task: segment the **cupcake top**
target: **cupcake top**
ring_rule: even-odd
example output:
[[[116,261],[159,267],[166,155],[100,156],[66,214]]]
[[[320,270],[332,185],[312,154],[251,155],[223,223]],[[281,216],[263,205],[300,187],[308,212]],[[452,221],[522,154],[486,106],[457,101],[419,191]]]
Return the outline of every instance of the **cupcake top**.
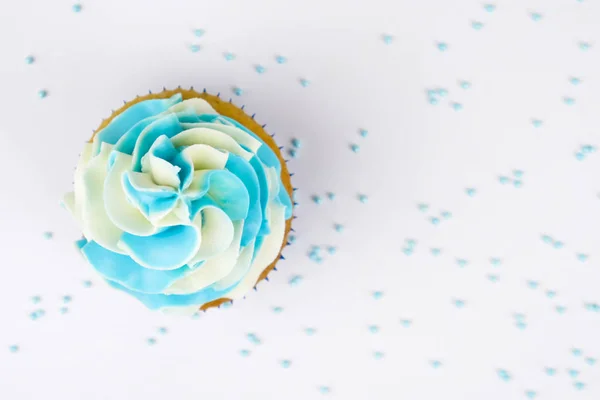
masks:
[[[138,102],[116,116],[85,145],[75,172],[74,191],[65,196],[64,203],[82,228],[84,238],[77,243],[86,259],[112,286],[133,295],[151,309],[183,308],[192,310],[220,298],[235,299],[241,297],[255,285],[261,273],[278,257],[286,232],[286,220],[292,217],[292,206],[289,194],[281,180],[281,165],[275,153],[254,133],[233,119],[219,115],[207,101],[197,98],[182,101],[181,93],[166,99],[152,99]]]

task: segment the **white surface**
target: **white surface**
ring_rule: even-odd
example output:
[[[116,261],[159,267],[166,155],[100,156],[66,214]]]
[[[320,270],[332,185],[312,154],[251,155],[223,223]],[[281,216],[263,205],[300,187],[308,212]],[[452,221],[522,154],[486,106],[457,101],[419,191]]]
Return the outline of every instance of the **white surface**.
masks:
[[[534,389],[539,399],[597,399],[600,395],[600,313],[585,310],[584,303],[599,302],[600,153],[577,162],[573,154],[581,144],[600,146],[598,138],[600,78],[598,47],[600,5],[592,0],[496,1],[497,11],[488,14],[479,0],[375,1],[195,1],[87,0],[79,14],[71,11],[71,2],[27,1],[3,2],[0,29],[2,39],[0,149],[3,275],[0,281],[0,399],[318,399],[517,399]],[[286,147],[293,136],[303,141],[299,159],[290,162],[301,203],[295,225],[298,238],[269,282],[229,309],[213,310],[192,321],[147,312],[139,303],[102,285],[72,246],[79,232],[58,201],[70,187],[79,151],[98,123],[123,101],[148,91],[179,85],[200,88],[234,97]],[[305,256],[311,245],[336,245],[339,251],[319,266]],[[524,170],[522,189],[498,183],[498,175],[509,175],[514,168]],[[426,88],[448,88],[449,95],[435,107],[427,103]],[[317,207],[309,196],[334,191],[338,197]],[[434,227],[426,218],[444,209],[453,215]],[[559,251],[539,239],[544,233],[566,243]],[[406,237],[418,240],[412,256],[401,253]],[[67,315],[59,315],[63,295],[74,296]],[[527,329],[515,328],[514,312],[526,314]],[[496,375],[499,368],[509,370],[513,379],[506,383]],[[47,315],[34,322],[27,315],[40,307]],[[297,273],[305,278],[296,288],[286,282]],[[256,332],[263,344],[254,346],[245,336]],[[448,101],[462,102],[464,110],[454,112]],[[396,38],[389,46],[380,39],[385,32]],[[347,149],[351,142],[362,145],[358,155]],[[370,196],[367,205],[356,200],[358,192]],[[262,76],[253,70],[258,62],[268,69]],[[500,267],[491,267],[490,256],[503,259]],[[528,16],[534,10],[544,15],[537,23]],[[473,85],[466,91],[457,86],[463,78]],[[448,50],[440,53],[434,43],[448,42]],[[470,27],[473,19],[485,23],[480,31]],[[274,62],[278,53],[289,58],[285,65]],[[452,305],[455,298],[467,301],[462,310]],[[37,57],[33,66],[23,62],[28,53]],[[546,376],[544,367],[557,368],[556,377]],[[438,258],[431,256],[431,246],[444,249]],[[241,97],[232,96],[233,85],[245,90]],[[473,199],[464,194],[467,187],[478,188]],[[431,205],[427,214],[416,209],[421,202]],[[331,225],[343,222],[345,231],[337,234]],[[576,380],[567,375],[569,367],[581,372]],[[44,87],[50,94],[41,101],[36,93]],[[360,127],[370,130],[366,140],[357,135]],[[571,75],[583,79],[577,87],[568,82]],[[564,105],[563,96],[576,98],[574,106]],[[306,326],[318,329],[312,337],[302,332]],[[586,365],[584,357],[599,358],[595,366]],[[587,383],[581,392],[572,387],[574,381]],[[578,47],[579,40],[593,45],[585,52]],[[370,293],[382,289],[384,297],[376,301]],[[237,54],[234,61],[224,60],[226,50]],[[537,290],[526,287],[529,279],[539,281]],[[587,262],[577,261],[577,252],[589,254]],[[197,27],[207,31],[200,39],[192,34]],[[193,42],[203,46],[196,54],[188,49]],[[543,119],[543,127],[533,128],[531,119]],[[456,258],[470,260],[464,268],[457,267]],[[81,281],[92,278],[94,286],[86,290]],[[568,307],[562,316],[554,310],[556,304]],[[39,306],[29,301],[33,295],[43,296]],[[329,395],[318,392],[321,384],[331,387]],[[581,348],[584,356],[574,357],[570,348]],[[44,240],[43,231],[54,231],[53,240]],[[368,333],[370,324],[379,325],[380,333]],[[170,329],[165,336],[156,333],[159,325]],[[292,360],[290,369],[279,366],[282,359]],[[15,355],[7,350],[12,343],[21,347]],[[412,319],[412,327],[402,327],[400,319]],[[298,83],[302,77],[312,82],[306,89]],[[251,349],[250,357],[240,357],[240,349]],[[441,360],[442,367],[431,368],[430,360]],[[381,361],[372,357],[375,350],[385,354]],[[546,290],[556,290],[556,298],[548,299]],[[154,347],[146,343],[147,337],[157,337]],[[485,276],[498,274],[496,284]]]

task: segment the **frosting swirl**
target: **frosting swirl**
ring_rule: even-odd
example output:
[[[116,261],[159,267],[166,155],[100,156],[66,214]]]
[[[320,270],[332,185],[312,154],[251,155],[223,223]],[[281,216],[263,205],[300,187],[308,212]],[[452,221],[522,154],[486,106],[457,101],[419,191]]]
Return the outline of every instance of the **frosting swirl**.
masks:
[[[183,101],[180,93],[166,99],[149,99],[133,105],[115,117],[85,145],[75,172],[74,191],[65,195],[64,204],[82,227],[84,238],[76,243],[93,268],[112,286],[131,294],[152,309],[199,306],[220,298],[236,299],[242,296],[255,285],[262,271],[277,258],[284,239],[286,220],[292,217],[292,206],[290,197],[281,180],[281,165],[275,153],[254,133],[233,119],[219,115],[207,101],[197,98]]]

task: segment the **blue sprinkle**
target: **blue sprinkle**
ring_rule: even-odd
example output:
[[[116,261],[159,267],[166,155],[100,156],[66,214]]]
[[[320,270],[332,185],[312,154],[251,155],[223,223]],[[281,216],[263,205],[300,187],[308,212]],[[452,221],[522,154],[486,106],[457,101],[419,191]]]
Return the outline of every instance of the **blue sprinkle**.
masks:
[[[585,387],[585,383],[581,382],[577,381],[579,382],[574,382],[574,384],[573,384],[575,388],[575,389],[579,390],[583,390]]]
[[[513,174],[515,178],[522,178],[524,174],[524,171],[517,169],[515,170],[513,170]]]
[[[535,398],[537,393],[535,391],[531,390],[527,390],[526,392],[525,390],[525,394],[529,399],[533,399]]]
[[[45,310],[41,309],[37,309],[39,310],[35,311],[39,317],[43,317],[45,314]]]
[[[571,378],[575,378],[579,375],[579,371],[578,371],[574,369],[569,369],[568,372],[569,376],[573,377]]]
[[[583,161],[585,158],[585,154],[584,154],[581,152],[576,152],[575,154],[575,158],[579,161]]]
[[[517,321],[515,325],[518,329],[523,330],[527,327],[527,324],[525,322],[521,321]]]
[[[586,260],[590,257],[587,255],[582,253],[578,253],[577,255],[577,259],[582,262],[588,261]]]
[[[147,343],[148,345],[152,345],[156,344],[156,339],[152,337],[148,338],[147,339]]]
[[[407,245],[408,246],[412,248],[413,247],[417,244],[417,241],[414,239],[406,239],[405,241]]]
[[[33,304],[37,304],[41,302],[42,299],[41,296],[37,295],[31,298],[31,300]]]
[[[370,333],[371,333],[375,334],[379,332],[379,327],[375,325],[372,325],[368,327]]]
[[[368,131],[365,129],[360,129],[359,131],[359,135],[364,138],[366,138],[368,135]]]
[[[201,46],[197,44],[193,44],[189,46],[190,51],[194,53],[199,52],[201,50]]]
[[[360,147],[356,144],[351,144],[350,147],[351,151],[355,153],[358,153],[360,149]]]
[[[158,329],[158,333],[159,333],[163,335],[167,333],[168,331],[169,330],[165,327],[159,327]]]
[[[241,349],[243,350],[239,350],[241,351],[239,352],[242,357],[247,357],[249,356],[251,352],[250,351],[246,349]]]
[[[42,99],[46,97],[47,97],[48,93],[47,90],[43,89],[42,89],[38,91],[38,97]]]
[[[557,313],[562,314],[566,311],[566,307],[561,305],[557,305],[556,307],[555,305],[555,309]]]
[[[319,205],[320,204],[322,203],[322,197],[317,195],[313,195],[311,198],[314,203]]]
[[[409,256],[413,254],[414,250],[413,248],[409,247],[404,247],[402,250],[405,255]]]
[[[522,181],[518,180],[514,180],[513,183],[513,184],[515,188],[519,188],[522,187]]]
[[[525,319],[526,318],[525,314],[521,313],[515,313],[514,315],[513,313],[513,317],[518,321],[521,321]]]
[[[538,128],[542,126],[543,125],[543,121],[542,121],[538,119],[533,119],[532,121],[532,125],[536,128]]]
[[[377,360],[382,359],[384,357],[384,353],[380,351],[376,351],[373,353],[373,357]]]
[[[581,83],[581,79],[576,77],[571,77],[569,80],[570,83],[574,85],[579,85]]]
[[[536,281],[529,280],[528,282],[527,280],[527,285],[532,289],[536,289],[538,287],[539,283]]]
[[[438,42],[436,46],[437,47],[439,51],[445,51],[449,48],[448,47],[447,43],[443,42]]]
[[[260,74],[263,74],[266,70],[266,68],[264,66],[260,65],[256,65],[255,67],[255,71]]]
[[[327,251],[330,255],[334,255],[336,253],[337,249],[335,246],[329,246],[327,247]]]
[[[442,211],[441,214],[442,218],[447,219],[451,218],[452,217],[452,213],[448,211]]]
[[[400,321],[402,326],[406,328],[408,328],[412,325],[412,321],[407,319],[403,319]]]
[[[279,55],[275,57],[275,59],[278,64],[283,64],[287,62],[287,58],[283,56]]]
[[[286,369],[290,367],[291,365],[291,361],[289,360],[281,360],[280,364],[282,368],[286,368]]]
[[[196,37],[200,37],[204,35],[205,34],[205,30],[201,29],[195,29],[193,32],[193,33]]]
[[[575,103],[575,99],[571,97],[563,97],[563,102],[567,105],[574,105]]]
[[[547,244],[552,244],[553,242],[553,238],[548,235],[542,235],[541,237],[543,242]]]
[[[581,41],[580,43],[579,41],[579,47],[582,51],[586,51],[592,46],[589,43]]]
[[[63,315],[68,313],[69,309],[69,308],[64,306],[60,308],[59,311],[60,314],[64,314]]]
[[[499,277],[497,275],[489,274],[487,276],[490,281],[494,283],[498,281],[499,279]]]
[[[374,291],[372,294],[373,298],[376,300],[378,300],[382,298],[384,294],[382,291]]]
[[[554,244],[553,245],[555,249],[560,249],[564,247],[564,243],[561,241],[554,241]]]
[[[474,197],[476,193],[476,189],[474,188],[467,188],[466,190],[465,188],[465,193],[470,197]]]
[[[9,350],[11,353],[15,353],[19,352],[20,348],[18,345],[14,344],[9,346]]]
[[[388,34],[384,34],[382,37],[383,42],[387,45],[392,44],[394,37]]]
[[[497,373],[500,378],[501,379],[506,382],[510,381],[512,377],[511,376],[508,371],[507,371],[503,369],[499,369],[497,372]]]
[[[478,30],[482,29],[484,25],[483,24],[482,22],[478,21],[472,21],[471,25],[473,29]]]
[[[441,249],[437,248],[433,248],[431,249],[431,253],[433,256],[437,256],[441,254]]]
[[[225,52],[223,55],[226,61],[231,61],[235,59],[236,58],[235,54],[234,54],[230,52]]]
[[[572,350],[571,348],[571,352],[573,356],[578,357],[582,355],[582,350],[577,348],[573,348]]]
[[[283,310],[283,308],[278,306],[275,307],[273,307],[272,310],[274,313],[281,313]]]
[[[291,244],[295,243],[296,239],[296,236],[294,235],[289,235],[287,241]]]
[[[587,357],[586,359],[585,357],[585,361],[588,365],[592,366],[596,363],[596,359],[595,359],[591,357]]]
[[[556,292],[556,291],[551,290],[547,290],[546,292],[546,296],[551,299],[555,297],[557,293]]]
[[[452,102],[454,103],[451,103],[452,108],[456,111],[459,111],[463,109],[463,108],[462,104],[457,102]]]
[[[436,91],[436,92],[439,96],[444,97],[447,95],[448,95],[448,90],[444,88],[438,88]]]
[[[358,199],[362,204],[367,203],[368,199],[368,196],[363,194],[359,194],[361,195],[358,195]]]
[[[72,11],[76,13],[79,13],[82,9],[82,5],[78,3],[77,3],[73,5],[72,6]]]
[[[335,231],[340,233],[342,232],[344,228],[343,225],[339,224],[334,224],[334,229],[337,230]]]
[[[501,184],[506,184],[511,180],[508,177],[504,176],[499,176],[499,178],[498,179]]]
[[[305,334],[311,336],[315,334],[316,332],[317,331],[313,328],[309,327],[304,329]]]
[[[236,87],[234,88],[233,89],[233,93],[237,96],[241,96],[243,94],[243,90],[241,88],[237,87]]]
[[[467,81],[463,81],[465,80],[461,81],[460,82],[460,87],[465,90],[470,88],[471,87],[471,83]]]
[[[439,360],[431,360],[430,362],[431,366],[435,369],[439,368],[442,364]]]
[[[485,4],[484,6],[484,10],[491,13],[495,11],[496,7],[494,4]]]
[[[424,203],[419,203],[417,207],[418,207],[419,211],[424,212],[426,212],[428,209],[429,207],[430,206]]]
[[[438,225],[440,223],[440,219],[437,217],[430,217],[430,222],[434,225]]]
[[[320,386],[319,388],[319,392],[322,394],[327,394],[331,392],[329,391],[331,391],[329,387],[325,386]]]
[[[35,61],[35,57],[32,55],[28,55],[25,59],[25,63],[31,65],[29,64],[33,64]]]
[[[63,303],[70,303],[72,301],[72,297],[70,295],[66,295],[62,297]]]
[[[458,308],[463,308],[465,304],[465,302],[464,301],[459,299],[455,299],[454,301],[454,305]]]
[[[301,86],[306,87],[308,87],[310,85],[310,81],[306,79],[302,78],[299,81],[301,85]]]
[[[556,369],[551,367],[546,367],[545,369],[545,373],[549,376],[554,376],[556,373]]]
[[[534,12],[530,14],[531,19],[535,22],[540,21],[542,19],[542,15],[540,13]]]
[[[586,310],[596,312],[600,312],[600,305],[599,305],[596,303],[586,303],[584,306]]]
[[[335,198],[335,193],[331,192],[329,192],[326,194],[329,200],[334,200]]]
[[[291,277],[288,282],[290,286],[297,286],[302,280],[302,276],[298,275],[295,275]]]
[[[468,261],[464,259],[457,259],[456,261],[459,267],[463,268],[464,267],[468,264]]]
[[[290,143],[291,143],[292,146],[298,149],[302,147],[301,141],[299,139],[295,138],[293,138]]]
[[[288,153],[291,158],[297,158],[297,149],[293,148],[291,148],[287,150]]]
[[[586,154],[589,154],[595,152],[596,150],[595,146],[591,145],[582,145],[581,148],[582,152]]]
[[[261,344],[261,340],[258,338],[256,334],[252,333],[248,333],[246,336],[249,341],[254,344],[257,345]]]
[[[92,287],[93,284],[91,280],[84,280],[83,282],[83,286],[86,288],[88,288]]]
[[[433,89],[428,89],[426,92],[428,97],[435,97],[437,95],[438,91]]]
[[[491,257],[493,258],[490,258],[490,263],[495,267],[501,265],[502,262],[500,258],[495,257]]]

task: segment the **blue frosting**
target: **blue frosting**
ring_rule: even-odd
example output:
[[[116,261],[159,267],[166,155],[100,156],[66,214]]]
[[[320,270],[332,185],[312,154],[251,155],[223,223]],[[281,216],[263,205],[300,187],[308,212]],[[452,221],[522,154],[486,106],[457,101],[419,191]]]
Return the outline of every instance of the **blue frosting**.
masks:
[[[185,224],[160,227],[150,236],[140,236],[124,231],[119,241],[126,254],[117,253],[102,246],[94,240],[81,239],[77,245],[90,263],[112,286],[132,295],[151,308],[199,305],[218,299],[237,286],[250,266],[242,266],[245,270],[235,272],[237,281],[224,288],[215,284],[191,294],[164,294],[165,289],[195,270],[203,267],[204,261],[195,259],[193,265],[188,264],[198,250],[202,239],[199,228],[189,223],[206,207],[219,207],[232,222],[243,221],[240,243],[240,252],[249,245],[253,260],[271,229],[266,210],[269,204],[268,178],[264,168],[274,168],[280,177],[281,165],[276,155],[258,136],[235,120],[215,114],[198,114],[188,109],[177,113],[167,112],[169,108],[183,100],[178,94],[168,99],[143,101],[132,106],[116,117],[95,136],[93,156],[99,154],[101,142],[114,145],[107,166],[108,170],[112,169],[118,152],[132,156],[131,168],[120,177],[126,198],[148,219],[158,218],[181,206],[188,211],[189,221]],[[263,144],[249,160],[229,152],[223,169],[206,171],[195,178],[194,168],[189,159],[182,154],[185,147],[176,148],[169,139],[187,129],[185,124],[199,122],[237,127]],[[142,172],[143,157],[149,154],[170,163],[179,177],[179,187],[156,185],[146,178],[140,182],[135,175]],[[282,182],[273,201],[285,207],[285,218],[290,219],[292,212],[292,202]]]

